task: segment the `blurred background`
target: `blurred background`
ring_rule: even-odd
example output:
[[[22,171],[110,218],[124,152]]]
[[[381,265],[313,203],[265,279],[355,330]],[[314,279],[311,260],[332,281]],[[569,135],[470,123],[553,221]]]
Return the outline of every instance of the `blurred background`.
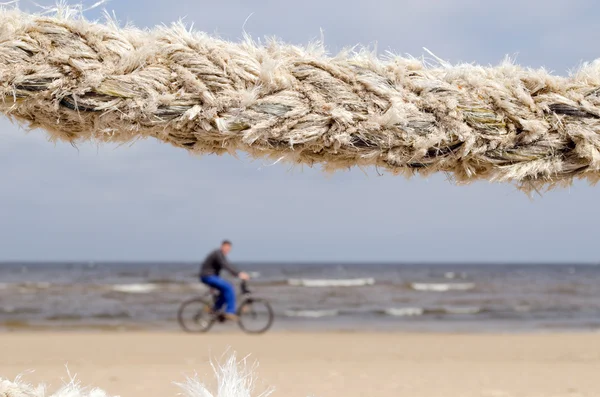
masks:
[[[457,188],[443,175],[409,179],[354,169],[328,176],[317,169],[303,168],[227,156],[198,157],[149,139],[130,146],[49,144],[43,131],[27,132],[3,118],[0,126],[0,328],[49,327],[175,328],[176,309],[180,301],[203,291],[197,282],[197,271],[205,255],[225,237],[235,242],[231,260],[255,274],[254,290],[273,301],[279,328],[463,329],[598,328],[600,324],[600,272],[596,231],[600,216],[596,206],[600,190],[582,183],[530,199],[512,186],[481,182]],[[235,41],[246,31],[256,39],[272,35],[300,46],[320,37],[323,28],[325,42],[332,55],[346,47],[360,44],[399,54],[424,55],[423,46],[448,62],[500,63],[507,55],[520,64],[564,75],[599,55],[592,43],[600,39],[596,22],[600,13],[592,1],[507,1],[482,5],[479,1],[303,1],[301,6],[279,1],[177,2],[112,1],[103,6],[122,22],[145,27],[182,20],[198,29]],[[19,7],[33,12],[40,9],[25,0]],[[87,12],[89,18],[102,18],[101,8]],[[339,280],[354,280],[341,287]]]

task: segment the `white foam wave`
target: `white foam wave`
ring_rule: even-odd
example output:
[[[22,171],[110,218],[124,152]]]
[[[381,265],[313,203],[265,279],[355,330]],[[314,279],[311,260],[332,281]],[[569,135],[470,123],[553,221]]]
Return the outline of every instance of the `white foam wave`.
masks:
[[[480,307],[444,307],[444,312],[448,314],[460,314],[464,315],[475,314],[481,313],[483,309]]]
[[[423,315],[426,311],[422,308],[414,307],[405,307],[401,308],[390,308],[386,309],[383,311],[386,315],[402,317],[411,316],[419,316]]]
[[[374,285],[376,281],[372,278],[358,278],[354,279],[289,279],[288,284],[292,286],[315,287],[350,287],[361,286]]]
[[[337,310],[289,310],[284,313],[288,317],[296,317],[315,318],[328,317],[337,316],[340,312]]]
[[[532,306],[528,305],[518,305],[514,307],[514,309],[516,312],[523,313],[529,312],[532,310]]]
[[[475,284],[471,283],[412,283],[411,288],[418,291],[446,292],[449,291],[464,291],[471,290],[475,288]]]
[[[153,284],[121,284],[119,285],[113,285],[111,290],[125,293],[148,293],[157,289],[157,285]]]

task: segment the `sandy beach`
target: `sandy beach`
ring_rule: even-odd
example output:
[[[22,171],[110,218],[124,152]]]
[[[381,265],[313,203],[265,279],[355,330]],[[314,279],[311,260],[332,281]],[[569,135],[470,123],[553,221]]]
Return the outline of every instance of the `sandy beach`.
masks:
[[[222,357],[229,347],[241,356],[251,354],[250,360],[258,360],[258,390],[269,385],[275,388],[275,396],[296,397],[372,396],[467,397],[565,397],[597,396],[600,390],[600,334],[585,333],[523,334],[473,334],[335,333],[272,333],[261,336],[248,336],[236,332],[201,335],[189,335],[180,333],[86,332],[42,332],[38,333],[5,333],[0,335],[0,377],[12,378],[29,370],[36,371],[25,375],[27,382],[44,382],[54,391],[68,377],[65,365],[84,384],[103,388],[112,395],[155,397],[176,396],[180,390],[173,382],[180,382],[195,373],[211,382],[213,377],[208,359]]]

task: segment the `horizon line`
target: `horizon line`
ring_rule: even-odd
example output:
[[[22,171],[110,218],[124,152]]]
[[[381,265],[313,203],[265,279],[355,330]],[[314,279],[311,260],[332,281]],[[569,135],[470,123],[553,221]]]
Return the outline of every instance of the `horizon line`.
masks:
[[[372,261],[366,260],[351,261],[329,260],[269,260],[265,261],[257,260],[247,260],[243,261],[231,261],[237,264],[252,265],[362,265],[466,265],[517,265],[569,265],[573,266],[582,265],[600,265],[600,259],[598,262],[586,261],[573,262],[567,261],[475,261],[471,260],[467,261],[401,261],[379,260]],[[29,264],[120,264],[162,264],[166,265],[173,264],[198,264],[203,262],[203,259],[195,260],[45,260],[4,260],[0,259],[0,265]]]

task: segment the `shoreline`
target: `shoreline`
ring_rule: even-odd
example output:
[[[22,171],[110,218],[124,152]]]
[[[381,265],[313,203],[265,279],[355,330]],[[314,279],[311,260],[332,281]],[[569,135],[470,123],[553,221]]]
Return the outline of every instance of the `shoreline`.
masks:
[[[51,334],[96,334],[100,335],[109,334],[142,334],[189,335],[247,335],[253,337],[261,337],[271,334],[283,335],[354,334],[419,335],[446,336],[454,335],[459,336],[516,335],[600,335],[600,330],[578,329],[533,329],[508,331],[496,330],[477,330],[473,331],[453,330],[433,330],[403,329],[399,330],[381,329],[358,329],[354,330],[348,329],[306,329],[302,330],[278,329],[268,331],[264,334],[258,335],[245,334],[241,329],[227,329],[211,330],[206,333],[188,333],[184,331],[175,329],[119,327],[104,326],[92,327],[64,327],[28,326],[21,328],[10,328],[6,329],[0,328],[0,338],[4,335]]]
[[[600,326],[592,325],[541,327],[530,326],[516,322],[467,321],[450,324],[430,322],[415,322],[409,321],[393,323],[350,323],[322,322],[307,320],[294,323],[276,320],[274,325],[266,334],[301,334],[340,333],[363,334],[373,333],[378,334],[390,334],[475,335],[507,335],[566,334],[600,334]],[[135,323],[122,324],[100,323],[93,324],[88,323],[70,324],[64,321],[53,324],[18,321],[10,321],[0,322],[0,336],[4,334],[28,333],[154,333],[183,334],[187,333],[180,328],[175,319],[172,324],[166,325],[162,323],[153,324]],[[236,324],[232,323],[217,324],[205,334],[234,334],[243,332]]]
[[[329,333],[350,333],[354,334],[377,333],[391,334],[476,335],[504,334],[508,335],[553,334],[600,334],[600,326],[593,324],[542,326],[532,326],[526,323],[516,321],[508,322],[497,322],[488,320],[455,322],[451,323],[430,321],[426,322],[407,319],[394,322],[370,322],[362,323],[354,321],[345,323],[333,321],[307,320],[293,322],[276,318],[274,325],[267,333],[298,334]],[[17,320],[0,322],[0,335],[19,333],[124,333],[162,333],[177,334],[186,333],[179,326],[176,319],[167,324],[161,322],[152,324],[144,323],[120,323],[100,322],[96,323],[76,322],[30,322]],[[217,324],[209,330],[207,334],[244,333],[234,322],[225,324]]]

